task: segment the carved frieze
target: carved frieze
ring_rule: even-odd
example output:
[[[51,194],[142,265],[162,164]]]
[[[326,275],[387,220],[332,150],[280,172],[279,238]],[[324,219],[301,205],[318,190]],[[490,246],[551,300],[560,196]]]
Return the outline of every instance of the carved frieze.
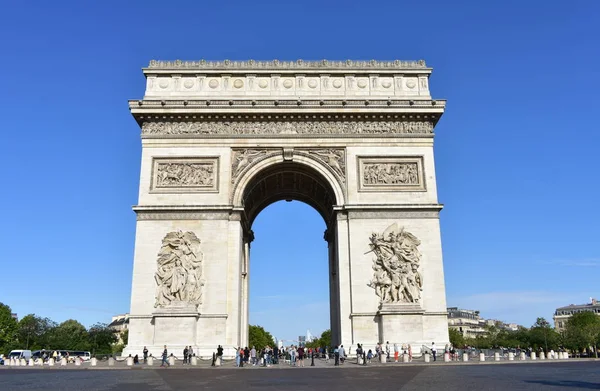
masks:
[[[425,191],[425,185],[423,171],[423,157],[358,157],[358,167],[359,191]]]
[[[301,135],[322,134],[374,135],[397,134],[433,134],[433,122],[429,121],[286,121],[251,121],[247,122],[241,121],[215,121],[181,122],[160,121],[156,122],[145,122],[142,126],[142,136],[157,135],[250,135],[297,134]]]
[[[218,191],[218,158],[214,157],[187,157],[183,158],[153,158],[153,174],[151,188],[151,192],[214,192]]]
[[[423,284],[423,278],[419,271],[421,255],[417,247],[422,243],[414,235],[394,223],[382,233],[373,233],[369,239],[370,253],[374,254],[373,265],[374,275],[368,286],[374,289],[382,304],[393,303],[420,303]]]
[[[162,308],[173,306],[183,306],[188,305],[197,307],[202,304],[204,282],[202,269],[203,263],[203,255],[200,249],[201,240],[192,232],[173,231],[167,234],[164,238],[158,255],[155,279],[157,286],[155,307]]]

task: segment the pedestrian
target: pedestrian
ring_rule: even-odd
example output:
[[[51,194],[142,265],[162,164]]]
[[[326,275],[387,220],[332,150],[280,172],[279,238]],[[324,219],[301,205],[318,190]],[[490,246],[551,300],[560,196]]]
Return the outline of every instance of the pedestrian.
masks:
[[[162,360],[161,367],[170,366],[169,362],[168,361],[168,352],[167,347],[168,346],[164,345],[164,349],[162,355]]]
[[[191,364],[193,355],[193,349],[191,345],[190,345],[188,349],[188,364]]]
[[[391,350],[390,348],[389,341],[386,341],[385,351],[386,353],[386,357],[389,362],[390,359],[390,354]]]
[[[145,365],[147,362],[148,354],[148,350],[146,346],[144,346],[143,353],[143,359]]]
[[[435,342],[432,342],[431,350],[432,350],[433,359],[434,363],[436,361],[437,351],[435,344]]]
[[[254,345],[250,351],[250,355],[251,363],[253,366],[256,366],[256,350]]]
[[[345,350],[343,346],[344,345],[341,345],[338,352],[339,354],[340,365],[341,364],[343,364],[345,360]]]
[[[185,346],[184,350],[183,351],[183,365],[187,364],[188,362],[188,346]]]
[[[397,364],[399,357],[399,352],[397,343],[394,343],[394,359]]]
[[[303,347],[301,345],[298,349],[297,354],[298,352],[298,358],[299,366],[304,367],[304,359],[305,351]]]

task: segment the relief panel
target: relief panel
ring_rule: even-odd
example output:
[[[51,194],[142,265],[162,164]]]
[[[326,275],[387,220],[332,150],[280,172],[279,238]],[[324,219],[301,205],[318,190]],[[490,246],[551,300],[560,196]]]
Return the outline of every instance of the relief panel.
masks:
[[[359,191],[366,192],[407,191],[425,191],[426,189],[424,178],[423,163],[423,156],[371,157],[362,157],[358,156],[358,169]]]
[[[178,193],[201,192],[218,192],[218,177],[219,161],[218,157],[191,157],[169,158],[158,157],[153,159],[152,170],[152,180],[150,188],[150,193]]]

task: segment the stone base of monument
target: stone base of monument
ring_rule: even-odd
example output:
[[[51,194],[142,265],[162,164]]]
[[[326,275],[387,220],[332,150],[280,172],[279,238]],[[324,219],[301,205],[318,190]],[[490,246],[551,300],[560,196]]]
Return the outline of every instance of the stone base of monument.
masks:
[[[382,303],[377,314],[379,318],[379,333],[381,341],[396,341],[400,340],[407,341],[424,341],[424,331],[423,315],[425,311],[419,304],[407,303]]]

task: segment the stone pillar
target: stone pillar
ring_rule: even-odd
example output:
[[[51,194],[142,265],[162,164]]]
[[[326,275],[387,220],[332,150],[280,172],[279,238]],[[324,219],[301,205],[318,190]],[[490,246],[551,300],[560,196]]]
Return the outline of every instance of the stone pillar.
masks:
[[[451,360],[450,354],[448,353],[444,353],[444,362],[450,362]]]
[[[215,366],[221,366],[222,364],[222,357],[220,356],[218,356],[215,361]]]
[[[60,365],[63,366],[67,366],[67,359],[64,357],[62,357],[60,361]]]
[[[28,362],[29,367],[30,366],[34,366],[35,363],[33,358],[30,358]]]
[[[12,366],[20,366],[20,361],[17,359],[11,358]]]
[[[467,353],[463,353],[463,357],[462,357],[464,362],[470,361],[469,360],[469,354]]]
[[[114,366],[115,364],[115,359],[113,357],[109,357],[108,361],[108,365],[110,366]]]
[[[387,360],[385,352],[384,354],[383,352],[380,356],[380,362],[382,363],[386,363]]]
[[[569,353],[567,352],[563,352],[563,359],[569,359]]]
[[[27,366],[27,360],[23,358],[21,360],[21,366]]]
[[[494,360],[496,361],[500,361],[500,353],[496,352],[494,354]]]
[[[403,354],[402,358],[403,362],[404,362],[408,363],[409,361],[409,356],[406,352],[405,354]]]
[[[48,365],[50,366],[54,366],[55,364],[55,359],[52,357],[50,357],[48,361]]]
[[[562,352],[558,352],[558,359],[563,359],[563,353]]]
[[[175,364],[175,357],[173,356],[169,356],[168,361],[171,366],[174,366]]]
[[[198,360],[197,356],[192,356],[191,361],[191,365],[196,366],[198,365]]]
[[[91,358],[91,366],[97,366],[97,359],[98,358],[95,357]]]
[[[525,361],[526,360],[526,356],[525,352],[521,352],[520,355],[520,359],[521,361]]]
[[[77,356],[74,360],[75,365],[77,366],[81,366],[81,359],[78,357]]]
[[[129,356],[126,359],[126,365],[129,366],[133,366],[133,357]]]
[[[508,355],[508,360],[510,361],[514,361],[514,354],[513,352],[509,352]]]
[[[536,360],[537,358],[536,353],[532,351],[531,354],[531,360]]]
[[[357,363],[358,365],[362,365],[363,364],[363,360],[362,355],[358,355],[357,358]]]
[[[479,355],[479,360],[480,362],[484,362],[485,360],[485,353],[481,352]]]
[[[539,359],[541,360],[545,360],[545,354],[542,350],[539,354]]]
[[[428,352],[424,354],[424,359],[425,363],[429,363],[431,361],[431,357],[429,353]]]
[[[154,361],[154,357],[153,356],[149,356],[147,359],[147,365],[152,366],[153,366]]]
[[[336,251],[337,259],[337,288],[339,292],[338,313],[340,324],[340,342],[346,346],[352,346],[352,332],[351,309],[352,301],[351,290],[352,282],[350,274],[351,257],[350,250],[350,223],[347,214],[337,213],[337,220],[336,239],[338,251]],[[380,328],[383,332],[379,339],[382,341],[391,340],[396,340],[396,335],[386,336],[387,324],[396,320],[397,316],[387,316],[383,315],[380,319]],[[335,339],[333,334],[331,338]]]

